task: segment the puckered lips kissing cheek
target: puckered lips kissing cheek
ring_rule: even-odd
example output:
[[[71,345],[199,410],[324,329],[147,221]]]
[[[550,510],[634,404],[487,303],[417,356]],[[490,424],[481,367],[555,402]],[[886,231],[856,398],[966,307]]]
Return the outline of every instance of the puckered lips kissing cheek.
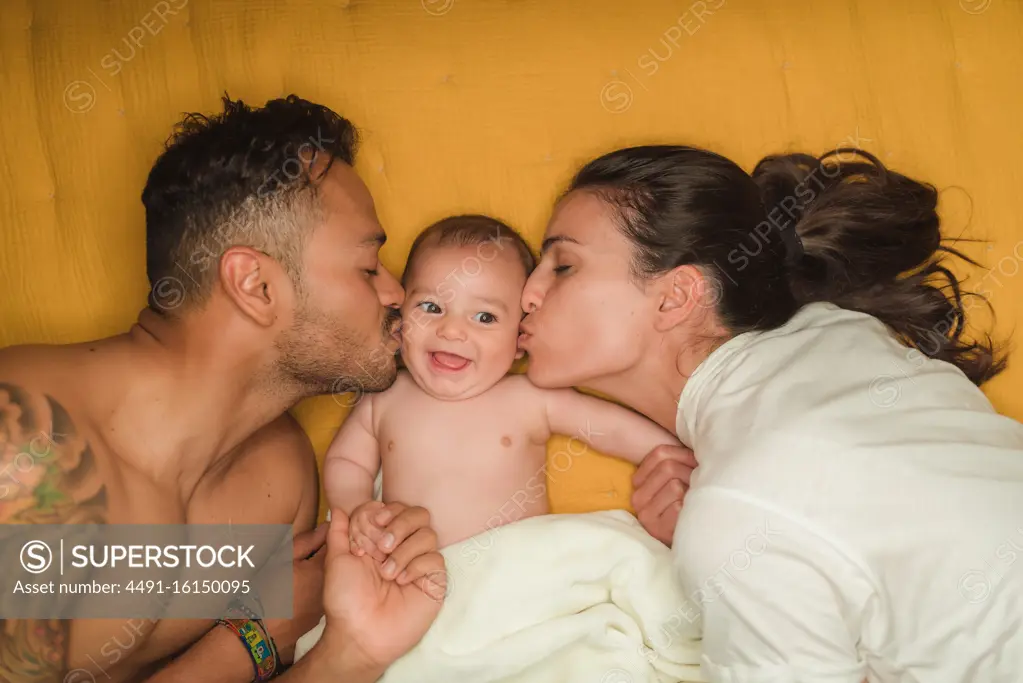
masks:
[[[384,346],[391,352],[396,354],[400,351],[402,344],[402,331],[403,321],[400,315],[389,314],[385,321]]]
[[[520,324],[520,334],[518,335],[517,342],[518,348],[528,351],[528,346],[532,338],[533,334],[530,317],[527,315]]]

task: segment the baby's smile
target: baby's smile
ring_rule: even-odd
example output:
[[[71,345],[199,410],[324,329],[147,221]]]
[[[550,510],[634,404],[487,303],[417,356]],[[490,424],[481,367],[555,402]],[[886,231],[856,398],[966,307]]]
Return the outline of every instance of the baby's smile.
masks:
[[[441,351],[433,351],[428,353],[431,368],[437,372],[450,373],[458,373],[468,368],[472,361],[465,357],[457,354]]]

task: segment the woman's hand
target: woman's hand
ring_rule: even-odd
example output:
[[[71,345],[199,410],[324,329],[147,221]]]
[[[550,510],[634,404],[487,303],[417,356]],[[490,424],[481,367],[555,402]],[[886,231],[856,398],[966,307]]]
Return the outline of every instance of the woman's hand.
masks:
[[[692,450],[686,447],[662,445],[655,448],[646,456],[633,476],[634,492],[632,498],[632,505],[642,526],[653,536],[670,547],[672,543],[675,528],[684,497],[688,490],[691,474],[698,464]]]

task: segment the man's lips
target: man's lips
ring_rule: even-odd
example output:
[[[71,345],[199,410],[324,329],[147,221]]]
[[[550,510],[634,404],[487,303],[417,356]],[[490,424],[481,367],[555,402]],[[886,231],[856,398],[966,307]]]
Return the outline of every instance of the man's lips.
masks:
[[[397,352],[402,343],[402,338],[400,332],[400,325],[395,325],[393,329],[384,337],[383,342],[384,346]]]
[[[390,328],[384,338],[384,345],[389,347],[395,344],[400,347],[402,340],[401,334],[402,322],[401,320],[397,320]]]

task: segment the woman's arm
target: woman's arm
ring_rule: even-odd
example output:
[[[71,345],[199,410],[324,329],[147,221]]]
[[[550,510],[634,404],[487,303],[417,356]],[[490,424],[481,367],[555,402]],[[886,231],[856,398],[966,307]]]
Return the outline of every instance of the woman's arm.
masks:
[[[569,389],[544,390],[547,417],[551,432],[579,439],[602,453],[621,458],[638,465],[656,447],[662,445],[680,446],[680,442],[675,436],[647,418],[625,407]]]

